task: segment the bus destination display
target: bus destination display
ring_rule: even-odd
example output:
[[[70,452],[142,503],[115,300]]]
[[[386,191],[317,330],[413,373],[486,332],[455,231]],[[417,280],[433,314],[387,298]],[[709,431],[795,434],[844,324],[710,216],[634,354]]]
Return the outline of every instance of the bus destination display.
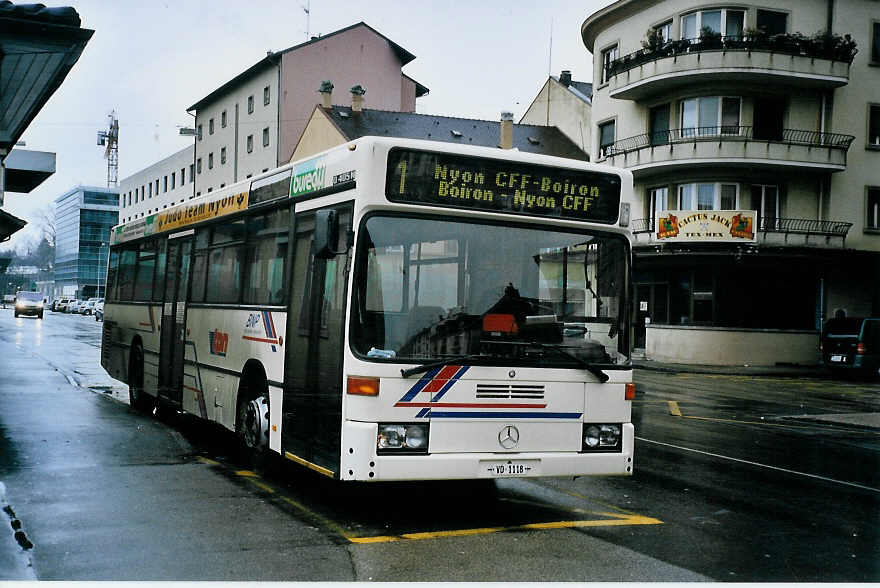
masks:
[[[493,159],[466,157],[452,154],[395,148],[389,152],[385,191],[389,201],[462,208],[605,223],[614,223],[618,220],[621,184],[618,175],[604,173],[545,166]]]

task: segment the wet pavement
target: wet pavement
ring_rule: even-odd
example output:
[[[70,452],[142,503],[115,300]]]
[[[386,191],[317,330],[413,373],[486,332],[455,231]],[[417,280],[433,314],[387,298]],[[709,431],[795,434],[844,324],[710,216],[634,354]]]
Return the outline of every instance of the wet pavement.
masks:
[[[278,459],[254,466],[239,459],[232,436],[188,417],[165,421],[140,415],[127,407],[127,390],[97,366],[100,326],[90,318],[47,313],[43,323],[27,318],[14,320],[0,310],[0,504],[10,532],[0,534],[0,579],[83,580],[680,581],[880,581],[880,433],[875,425],[880,406],[877,382],[836,382],[819,373],[793,375],[780,370],[718,372],[671,365],[638,367],[633,415],[637,438],[635,476],[623,478],[504,480],[499,483],[340,485]]]

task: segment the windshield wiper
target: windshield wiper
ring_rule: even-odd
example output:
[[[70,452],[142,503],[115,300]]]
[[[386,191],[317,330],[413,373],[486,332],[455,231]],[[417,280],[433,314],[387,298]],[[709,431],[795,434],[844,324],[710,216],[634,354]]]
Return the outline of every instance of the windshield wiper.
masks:
[[[577,362],[581,367],[595,376],[599,379],[600,383],[608,382],[609,376],[596,366],[584,360],[556,345],[530,341],[529,344],[543,349],[549,349],[555,351],[560,354]]]
[[[426,372],[436,367],[440,367],[455,363],[460,361],[473,359],[483,357],[482,355],[476,354],[468,354],[427,363],[408,369],[401,369],[401,375],[403,378],[407,378],[412,375]]]

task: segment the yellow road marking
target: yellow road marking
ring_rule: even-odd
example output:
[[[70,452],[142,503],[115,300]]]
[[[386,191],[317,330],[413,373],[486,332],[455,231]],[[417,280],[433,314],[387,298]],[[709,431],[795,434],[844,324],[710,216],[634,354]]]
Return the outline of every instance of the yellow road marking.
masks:
[[[234,473],[251,484],[275,496],[307,516],[354,544],[368,544],[393,542],[405,540],[418,540],[470,536],[503,532],[527,530],[549,530],[571,528],[664,524],[661,520],[629,512],[612,505],[572,492],[565,492],[569,495],[598,502],[607,508],[616,508],[622,512],[587,511],[573,508],[572,512],[605,517],[600,519],[577,520],[530,523],[519,525],[426,532],[405,533],[398,535],[376,536],[353,536],[339,524],[317,513],[296,500],[279,493],[271,486],[263,482],[258,473],[248,470],[236,470]],[[210,465],[223,466],[220,462],[199,456],[200,462]]]
[[[682,415],[677,401],[668,401],[669,414],[673,416],[681,417]]]
[[[468,536],[514,531],[531,530],[546,530],[593,527],[664,524],[659,519],[638,515],[622,515],[618,513],[598,512],[592,512],[591,514],[612,518],[601,519],[545,522],[543,523],[531,523],[513,526],[492,527],[417,533],[408,533],[397,535],[366,537],[346,537],[351,543],[363,544],[393,542],[404,540],[419,540]]]

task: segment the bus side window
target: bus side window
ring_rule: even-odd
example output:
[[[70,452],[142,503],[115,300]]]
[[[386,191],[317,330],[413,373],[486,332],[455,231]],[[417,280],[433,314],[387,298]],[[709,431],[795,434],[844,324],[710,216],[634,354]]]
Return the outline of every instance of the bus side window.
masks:
[[[108,301],[116,300],[116,292],[118,267],[117,266],[119,259],[119,251],[115,249],[110,252],[108,264],[105,291],[105,299]]]
[[[153,301],[162,302],[164,294],[164,290],[166,267],[167,240],[161,240],[158,245],[155,268],[155,277],[152,297]]]
[[[124,301],[129,301],[133,299],[134,289],[137,252],[136,248],[127,248],[122,251],[117,279],[119,284],[118,295],[119,300]]]
[[[138,255],[135,275],[134,294],[135,301],[151,301],[153,292],[153,280],[155,264],[155,243],[147,243],[141,245]]]

